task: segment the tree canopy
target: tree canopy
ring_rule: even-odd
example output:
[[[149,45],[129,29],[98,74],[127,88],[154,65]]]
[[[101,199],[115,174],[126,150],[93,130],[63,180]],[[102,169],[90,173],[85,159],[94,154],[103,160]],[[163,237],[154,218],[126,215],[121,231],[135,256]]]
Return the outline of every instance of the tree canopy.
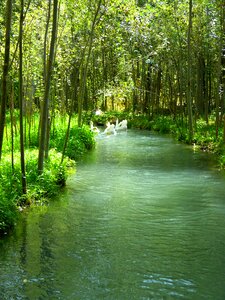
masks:
[[[23,80],[24,114],[27,116],[42,109],[46,101],[50,101],[47,106],[49,117],[57,112],[62,114],[78,113],[79,126],[82,126],[82,112],[100,107],[104,110],[121,110],[152,117],[158,114],[170,114],[177,118],[189,118],[190,126],[196,119],[202,117],[207,123],[209,114],[215,113],[217,125],[221,124],[224,111],[225,59],[225,20],[224,16],[225,6],[224,1],[192,0],[161,0],[118,0],[80,1],[60,0],[57,9],[57,21],[54,17],[53,9],[54,1],[37,1],[23,0],[23,38],[22,42],[23,64]],[[1,108],[9,106],[10,94],[14,93],[14,108],[19,107],[19,60],[20,19],[21,1],[15,0],[12,4],[12,18],[9,36],[7,33],[9,13],[6,3],[2,2],[0,6],[0,67],[2,71],[1,82]],[[4,46],[7,41],[7,35],[10,40],[9,67],[7,74],[7,95],[4,91],[4,72],[5,50]],[[52,65],[49,95],[46,91],[46,72],[50,63]],[[55,25],[54,46],[54,56],[51,48],[52,29]]]

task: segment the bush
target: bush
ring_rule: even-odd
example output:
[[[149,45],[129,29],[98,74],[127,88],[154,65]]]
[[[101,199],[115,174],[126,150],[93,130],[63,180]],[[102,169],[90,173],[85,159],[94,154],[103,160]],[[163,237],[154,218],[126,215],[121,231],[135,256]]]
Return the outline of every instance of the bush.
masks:
[[[173,122],[171,117],[161,116],[157,117],[154,121],[153,128],[152,126],[153,130],[158,131],[161,133],[170,133],[171,129],[172,128],[170,128]]]
[[[138,115],[134,116],[130,122],[131,127],[142,129],[151,130],[152,128],[152,121],[148,120],[150,119],[145,116]]]
[[[76,126],[70,129],[70,135],[67,147],[66,152],[65,154],[70,158],[75,160],[80,158],[83,154],[89,150],[93,149],[95,145],[95,141],[93,132],[91,132],[88,126],[86,126],[80,127]]]
[[[75,171],[75,162],[71,160],[66,157],[61,165],[61,159],[62,155],[54,149],[49,150],[49,158],[45,163],[44,172],[40,175],[38,174],[37,165],[38,150],[35,150],[29,153],[29,158],[27,158],[28,163],[27,164],[27,174],[28,194],[32,198],[39,200],[46,197],[49,198],[53,196],[57,195],[58,191],[60,187],[65,185],[68,175],[71,170]],[[31,157],[35,157],[35,159]]]

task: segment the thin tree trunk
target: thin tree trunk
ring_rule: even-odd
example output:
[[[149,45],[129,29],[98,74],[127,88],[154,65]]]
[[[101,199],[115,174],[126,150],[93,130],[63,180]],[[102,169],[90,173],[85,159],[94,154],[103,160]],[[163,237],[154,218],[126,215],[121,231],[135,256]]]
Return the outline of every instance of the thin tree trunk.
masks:
[[[72,109],[73,105],[71,105],[71,113],[70,111],[68,122],[67,129],[64,141],[64,144],[62,152],[61,163],[62,165],[65,155],[65,154],[67,147],[69,139],[70,131],[72,116]]]
[[[5,122],[6,113],[7,93],[7,80],[9,68],[10,50],[10,40],[11,28],[12,8],[12,0],[8,0],[6,6],[6,24],[5,45],[5,49],[4,64],[3,68],[2,87],[2,100],[0,112],[0,159],[1,161],[2,153],[3,141]]]
[[[23,81],[23,48],[22,50],[23,42],[22,44],[23,38],[23,14],[24,4],[23,0],[21,0],[20,24],[19,35],[19,96],[20,116],[20,148],[21,168],[22,184],[22,188],[23,194],[26,194],[27,189],[26,186],[26,177],[25,164],[24,143],[23,119],[23,114],[24,116],[23,109]]]
[[[49,0],[48,7],[47,20],[45,29],[44,42],[43,59],[43,81],[44,85],[46,83],[47,71],[47,43],[49,26],[51,14],[51,6],[52,2],[53,1]],[[48,113],[47,120],[48,118],[47,124],[46,137],[45,154],[45,159],[49,158],[48,157],[48,143],[49,135],[50,127],[49,129],[50,123],[49,118],[50,118],[49,114],[49,110],[48,109]],[[42,108],[43,110],[43,105]],[[41,123],[41,120],[40,121]]]
[[[38,166],[39,175],[43,173],[44,165],[44,156],[46,141],[46,135],[48,119],[49,103],[49,96],[50,92],[51,78],[53,67],[53,63],[54,55],[56,40],[57,22],[58,10],[58,0],[54,0],[53,13],[53,18],[52,33],[51,40],[50,51],[47,69],[46,76],[46,80],[44,98],[42,114],[41,123],[41,133],[39,149]]]
[[[9,68],[10,70],[12,66],[16,57],[17,52],[19,45],[19,39],[18,39],[14,52],[12,56],[11,62],[10,63]],[[30,1],[28,2],[26,10],[23,17],[23,20],[25,20],[26,15],[28,11],[32,0],[28,0]]]
[[[81,67],[81,84],[79,97],[78,102],[78,126],[81,126],[82,122],[82,116],[83,102],[85,94],[86,81],[88,65],[89,64],[90,56],[92,48],[93,39],[94,35],[94,31],[97,21],[97,17],[99,13],[101,6],[101,4],[102,0],[99,0],[98,3],[97,10],[96,10],[92,24],[90,36],[89,41],[88,53],[85,61],[85,52],[83,57],[84,61],[84,67]]]
[[[222,58],[222,82],[223,90],[222,101],[223,111],[222,109],[223,117],[223,142],[225,145],[225,4],[223,4],[222,9],[222,19],[221,17],[222,23]]]
[[[218,52],[217,71],[217,76],[216,95],[215,99],[216,105],[216,123],[215,121],[216,129],[216,139],[218,139],[219,133],[219,128],[221,124],[220,113],[220,108],[221,102],[220,104],[221,96],[220,91],[221,87],[223,84],[223,59],[222,61],[223,56],[223,52],[224,30],[224,3],[223,5],[221,1],[220,20],[220,33],[218,47]]]
[[[161,87],[162,75],[162,70],[160,65],[159,63],[159,67],[157,72],[157,76],[156,91],[156,98],[155,102],[156,108],[156,114],[159,114],[160,100]]]
[[[218,139],[219,131],[220,120],[219,115],[220,96],[220,85],[221,67],[221,48],[222,44],[220,41],[219,45],[220,43],[218,54],[217,71],[217,75],[216,92],[215,98],[216,112],[216,118],[215,122],[216,130],[216,139]]]
[[[189,137],[189,142],[192,142],[193,136],[193,125],[192,106],[192,101],[191,82],[191,43],[192,25],[192,0],[189,0],[189,17],[188,34],[187,57],[188,61],[188,65],[187,84],[187,98],[188,116],[188,123],[189,133],[188,131]]]
[[[11,131],[11,159],[12,173],[14,173],[14,128],[13,130],[14,122],[14,90],[13,83],[11,89],[10,106],[10,115]]]
[[[51,0],[49,0],[48,7],[47,19],[46,23],[44,39],[44,43],[43,58],[43,73],[44,85],[46,81],[47,65],[46,60],[47,54],[46,56],[47,50],[47,41],[49,26],[51,14],[51,2],[52,4]]]

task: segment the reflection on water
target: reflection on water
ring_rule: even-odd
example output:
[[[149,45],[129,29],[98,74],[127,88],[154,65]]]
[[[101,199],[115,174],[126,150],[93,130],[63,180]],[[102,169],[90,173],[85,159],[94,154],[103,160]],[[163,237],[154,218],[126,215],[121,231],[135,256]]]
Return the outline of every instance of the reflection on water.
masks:
[[[48,207],[37,208],[24,215],[17,229],[13,235],[0,242],[0,299],[158,299],[225,299],[225,287],[224,283],[225,273],[225,178],[213,166],[212,157],[204,153],[194,153],[189,147],[175,143],[169,138],[146,132],[129,131],[112,137],[98,138],[96,149],[78,164],[77,174],[70,178],[65,193]]]

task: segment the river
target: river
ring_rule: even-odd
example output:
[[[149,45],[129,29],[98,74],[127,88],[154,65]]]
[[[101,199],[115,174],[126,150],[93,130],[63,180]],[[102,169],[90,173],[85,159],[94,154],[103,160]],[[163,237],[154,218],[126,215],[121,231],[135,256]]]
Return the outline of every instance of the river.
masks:
[[[77,165],[77,173],[70,177],[64,192],[47,206],[32,208],[24,212],[13,233],[0,241],[0,300],[38,299],[89,300],[95,299],[130,300],[204,299],[225,300],[225,175],[216,169],[212,155],[195,151],[190,147],[179,143],[168,137],[145,131],[128,130],[115,136],[98,136],[96,149],[87,155]]]

